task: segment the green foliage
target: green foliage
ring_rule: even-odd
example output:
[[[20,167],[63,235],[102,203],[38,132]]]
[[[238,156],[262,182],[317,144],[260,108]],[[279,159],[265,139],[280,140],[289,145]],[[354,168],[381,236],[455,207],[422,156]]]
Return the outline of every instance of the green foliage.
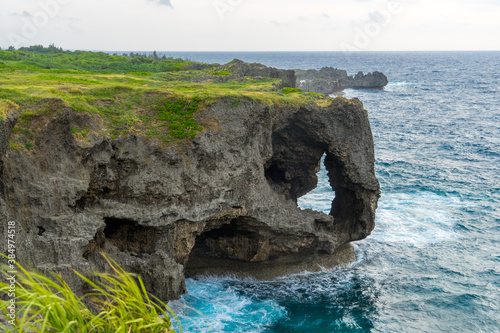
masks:
[[[41,69],[46,69],[54,71],[64,70],[68,71],[70,70],[83,72],[102,73],[154,73],[172,71],[180,71],[185,67],[195,63],[188,60],[160,57],[154,52],[149,56],[132,53],[128,56],[111,55],[103,52],[77,51],[65,51],[52,45],[45,49],[41,44],[33,46],[20,48],[19,50],[0,51],[0,60],[17,61],[19,65],[30,66],[32,70]]]
[[[144,55],[134,53],[125,56],[111,55],[102,52],[62,51],[56,48],[34,46],[22,50],[0,51],[0,116],[5,117],[14,110],[19,110],[19,120],[10,138],[12,148],[28,151],[26,142],[35,142],[38,133],[50,119],[69,107],[76,112],[84,112],[92,116],[101,125],[92,134],[114,138],[132,133],[163,143],[187,142],[202,131],[203,109],[222,99],[234,107],[248,100],[264,103],[270,107],[274,105],[287,105],[295,107],[307,104],[330,105],[330,99],[303,93],[297,88],[286,88],[276,92],[276,86],[282,82],[278,79],[269,79],[228,77],[227,82],[212,82],[209,74],[226,75],[224,71],[212,73],[213,69],[195,65],[189,68],[206,68],[199,70],[178,71],[191,61],[161,57],[156,54]],[[83,140],[89,133],[79,131],[73,135]],[[172,72],[154,72],[171,68]]]
[[[301,89],[299,88],[284,87],[282,90],[282,93],[285,94],[289,94],[301,92]]]
[[[43,45],[35,45],[27,47],[23,47],[19,48],[19,51],[28,52],[50,53],[62,53],[64,52],[62,48],[57,48],[54,44],[50,44],[46,49]]]
[[[19,143],[15,142],[13,142],[9,141],[9,144],[10,150],[22,150],[23,148]]]
[[[143,76],[148,76],[152,74],[148,72],[130,72],[126,74],[132,75]]]
[[[0,99],[0,118],[1,116],[3,120],[7,114],[8,115],[11,111],[16,109],[20,106],[10,100],[6,99]]]
[[[91,287],[92,291],[81,298],[77,297],[62,277],[54,273],[47,275],[28,271],[18,264],[18,273],[16,277],[16,325],[12,327],[0,321],[0,329],[4,332],[10,332],[23,333],[32,332],[103,333],[125,333],[136,332],[151,333],[155,332],[174,333],[170,320],[170,316],[176,317],[161,300],[148,294],[142,280],[139,276],[126,272],[114,261],[103,255],[112,270],[112,274],[96,273],[94,279],[90,279],[74,271],[77,276]],[[4,316],[8,315],[9,300],[0,300]],[[4,293],[8,293],[10,288],[8,283],[0,282],[0,289]],[[6,272],[10,269],[6,267],[1,270],[4,279],[11,276]]]
[[[66,77],[54,75],[40,75],[36,77],[36,78],[40,80],[45,80],[63,82],[75,83],[90,84],[94,84],[101,85],[102,83],[98,81],[79,78],[73,77]]]
[[[28,141],[26,141],[25,146],[25,147],[27,150],[31,150],[32,149],[34,144],[32,142]]]
[[[231,107],[235,107],[241,104],[242,100],[242,99],[238,97],[228,96],[228,100],[230,101],[230,105]]]
[[[193,118],[194,113],[198,111],[202,99],[196,96],[190,101],[179,99],[173,101],[168,99],[163,101],[154,107],[155,110],[159,111],[157,119],[161,121],[166,121],[170,130],[170,135],[175,138],[182,139],[187,137],[194,138],[197,132],[203,130],[197,124]]]
[[[85,128],[71,128],[71,132],[76,136],[84,138],[88,136],[90,132],[89,129]]]
[[[209,75],[217,75],[222,76],[233,75],[233,74],[227,71],[216,71],[218,72],[214,72]]]

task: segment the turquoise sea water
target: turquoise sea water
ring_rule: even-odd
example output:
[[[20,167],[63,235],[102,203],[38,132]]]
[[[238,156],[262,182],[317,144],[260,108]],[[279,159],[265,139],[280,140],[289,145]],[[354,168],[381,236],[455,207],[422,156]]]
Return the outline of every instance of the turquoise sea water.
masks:
[[[369,113],[375,142],[377,176],[381,183],[382,194],[377,212],[376,227],[370,238],[355,243],[358,260],[349,267],[330,271],[289,276],[266,282],[248,280],[241,281],[227,277],[208,277],[196,280],[187,279],[188,294],[179,301],[170,304],[180,317],[185,332],[220,332],[500,332],[500,52],[388,52],[343,54],[339,53],[171,53],[171,55],[202,61],[223,63],[235,58],[282,68],[318,68],[330,66],[346,69],[351,73],[379,70],[387,75],[390,82],[384,90],[346,90],[347,97],[360,97]],[[329,212],[332,194],[324,169],[319,174],[318,188],[299,200],[300,207]]]

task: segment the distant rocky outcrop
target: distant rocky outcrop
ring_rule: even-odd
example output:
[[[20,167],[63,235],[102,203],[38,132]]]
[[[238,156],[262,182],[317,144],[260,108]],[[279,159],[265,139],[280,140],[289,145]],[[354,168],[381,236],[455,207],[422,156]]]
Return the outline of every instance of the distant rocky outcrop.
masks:
[[[383,73],[376,71],[372,73],[364,74],[360,71],[353,78],[349,77],[348,80],[347,88],[351,88],[374,89],[378,89],[382,88],[388,84],[388,79]]]
[[[56,272],[62,275],[74,290],[84,293],[85,287],[73,272],[105,271],[107,266],[99,252],[104,250],[126,270],[140,274],[148,290],[164,300],[177,298],[186,291],[184,281],[186,274],[237,272],[266,277],[347,262],[354,257],[349,242],[367,237],[373,229],[380,186],[374,174],[374,146],[367,113],[359,99],[348,100],[338,97],[329,107],[309,106],[275,106],[271,109],[266,104],[244,99],[236,106],[233,101],[220,100],[198,115],[205,130],[187,144],[163,147],[154,142],[133,134],[116,138],[93,136],[83,143],[71,132],[74,127],[102,128],[102,120],[97,116],[76,111],[64,105],[54,115],[37,115],[34,148],[28,152],[9,148],[9,134],[18,120],[16,111],[0,124],[0,236],[7,240],[7,221],[17,221],[16,249],[22,264],[31,269]],[[335,193],[330,214],[298,208],[296,199],[316,187],[321,158],[325,154],[330,183]],[[235,61],[225,69],[238,75],[276,77],[293,85],[293,71],[279,71]],[[7,254],[6,241],[0,251]]]
[[[280,83],[275,85],[275,89],[278,90],[285,87],[298,88],[306,92],[314,92],[324,94],[330,94],[341,91],[347,88],[364,89],[380,89],[387,85],[388,79],[383,73],[376,71],[372,73],[364,74],[360,72],[353,76],[349,76],[345,70],[329,67],[324,67],[320,70],[284,70],[266,66],[259,63],[247,63],[238,59],[235,59],[228,63],[223,65],[208,65],[200,69],[208,69],[207,74],[193,76],[192,74],[177,74],[168,80],[179,80],[195,82],[225,82],[242,80],[246,78],[257,79],[281,79]]]
[[[238,59],[235,59],[230,62],[217,68],[217,70],[226,71],[241,78],[248,77],[257,79],[261,78],[265,78],[280,79],[282,83],[279,88],[280,89],[284,87],[290,87],[294,88],[296,84],[296,78],[294,70],[287,70],[277,69],[272,67],[268,67],[259,63],[247,63],[242,61]]]
[[[292,70],[284,70],[266,66],[259,63],[247,63],[238,59],[235,59],[228,63],[223,65],[211,65],[207,67],[197,69],[211,68],[202,75],[182,74],[183,72],[177,73],[179,74],[174,77],[169,78],[169,80],[178,80],[196,82],[206,82],[210,81],[219,83],[223,82],[236,81],[244,79],[253,79],[257,80],[262,79],[279,79],[282,81],[275,85],[275,89],[278,90],[287,87],[295,88],[296,82],[295,72]],[[188,69],[192,67],[184,67],[184,73]]]
[[[346,71],[330,67],[324,67],[320,70],[295,70],[297,78],[297,87],[304,91],[310,91],[325,94],[329,94],[341,91],[347,88],[370,89],[380,89],[387,85],[388,81],[387,77],[382,73],[377,71],[365,75],[362,71],[353,76],[349,76]]]

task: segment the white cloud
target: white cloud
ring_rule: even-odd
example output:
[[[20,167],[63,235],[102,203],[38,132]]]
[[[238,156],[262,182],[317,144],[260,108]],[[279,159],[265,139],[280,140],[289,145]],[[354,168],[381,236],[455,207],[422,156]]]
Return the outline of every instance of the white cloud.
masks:
[[[60,5],[59,12],[30,39],[30,43],[54,44],[71,49],[136,50],[211,50],[215,51],[242,50],[316,50],[333,51],[340,50],[341,43],[352,43],[358,31],[370,27],[374,30],[373,22],[383,23],[384,12],[392,0],[353,1],[349,0],[312,0],[307,2],[300,0],[185,0],[179,1],[159,0],[66,0],[67,4]],[[390,24],[385,25],[363,50],[500,49],[500,41],[496,35],[500,29],[500,7],[497,0],[406,0],[402,2],[402,12],[391,17]],[[12,1],[0,0],[3,15],[0,21],[0,46],[6,47],[11,44],[8,37],[9,33],[22,34],[23,29],[42,9],[40,4],[58,0],[34,0]]]

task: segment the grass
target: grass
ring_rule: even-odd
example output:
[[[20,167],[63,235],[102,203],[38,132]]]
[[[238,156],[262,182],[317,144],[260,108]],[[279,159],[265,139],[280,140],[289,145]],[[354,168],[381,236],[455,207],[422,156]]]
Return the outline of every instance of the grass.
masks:
[[[297,93],[301,92],[301,89],[299,88],[284,87],[282,90],[282,93],[285,94],[290,94]]]
[[[18,108],[20,106],[11,101],[7,99],[0,99],[0,121],[1,121],[5,120],[8,115],[13,111]]]
[[[176,317],[162,301],[148,294],[140,277],[125,271],[113,260],[104,256],[112,270],[112,274],[96,273],[94,279],[87,278],[75,271],[74,273],[84,282],[88,284],[93,290],[81,298],[75,295],[61,276],[53,273],[48,276],[35,272],[30,272],[24,269],[21,265],[17,264],[19,272],[16,276],[15,285],[15,296],[16,318],[13,326],[0,321],[0,329],[4,332],[31,332],[104,333],[124,333],[137,332],[150,333],[157,332],[170,333],[175,332],[170,321],[170,316]],[[8,319],[10,300],[0,300],[4,317]],[[4,294],[9,294],[10,282],[0,282],[0,289]],[[7,272],[9,270],[6,266],[2,271],[2,275],[5,280],[11,276]]]
[[[112,55],[102,52],[78,51],[63,51],[62,49],[37,47],[33,46],[10,51],[0,51],[0,61],[16,61],[16,69],[39,70],[50,70],[53,72],[66,73],[83,72],[106,73],[126,73],[131,72],[146,73],[153,73],[171,71],[179,71],[190,65],[195,63],[192,61],[163,57],[148,57],[144,55],[137,54],[133,54],[125,56],[121,55]],[[3,68],[0,62],[0,70],[12,70]]]
[[[190,102],[180,99],[172,101],[167,99],[164,102],[154,106],[154,110],[158,111],[157,119],[161,121],[166,121],[170,130],[170,134],[174,137],[180,139],[187,137],[193,138],[196,136],[196,132],[203,129],[197,124],[191,116],[198,111],[201,100],[199,97],[194,97]]]
[[[280,79],[240,79],[236,77],[226,82],[213,82],[210,77],[231,74],[223,70],[216,72],[210,68],[199,70],[181,70],[193,62],[177,59],[152,59],[136,55],[130,57],[83,51],[65,52],[53,47],[49,50],[38,46],[16,51],[0,51],[0,122],[10,112],[18,107],[21,117],[11,136],[11,147],[27,151],[37,148],[32,146],[41,125],[68,107],[77,112],[87,113],[103,122],[100,130],[86,133],[114,138],[132,133],[163,144],[189,142],[203,130],[203,110],[221,99],[230,100],[233,107],[246,99],[263,103],[271,107],[275,105],[288,105],[294,107],[311,104],[325,106],[331,104],[331,99],[303,93],[293,87],[276,92],[275,88]],[[192,82],[194,77],[208,78],[203,82]]]
[[[224,76],[233,75],[233,74],[227,71],[217,71],[210,74],[211,75],[215,75]]]

